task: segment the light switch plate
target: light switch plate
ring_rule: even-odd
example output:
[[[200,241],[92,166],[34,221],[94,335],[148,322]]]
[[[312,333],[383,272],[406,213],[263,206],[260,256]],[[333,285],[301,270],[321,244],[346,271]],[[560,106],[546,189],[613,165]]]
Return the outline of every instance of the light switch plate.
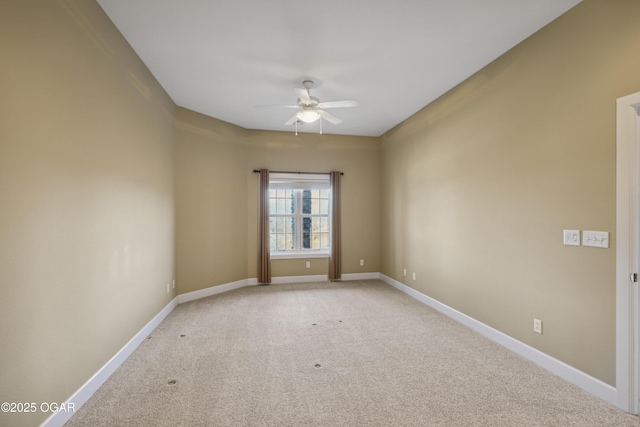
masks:
[[[609,232],[597,231],[590,231],[584,230],[582,236],[582,242],[583,246],[586,246],[602,248],[609,248]]]
[[[564,230],[563,232],[564,240],[563,238],[564,245],[576,246],[580,246],[580,230]]]

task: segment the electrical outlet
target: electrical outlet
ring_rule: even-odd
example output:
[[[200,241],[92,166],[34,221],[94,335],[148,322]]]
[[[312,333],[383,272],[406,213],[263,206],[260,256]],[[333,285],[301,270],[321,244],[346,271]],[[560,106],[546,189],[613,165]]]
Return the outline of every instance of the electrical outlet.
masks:
[[[417,273],[413,272],[413,280],[416,280],[416,274]]]
[[[407,276],[407,272],[406,267],[403,271],[403,276],[407,277],[405,276]]]
[[[534,318],[534,329],[533,327],[534,332],[541,334],[542,334],[542,321]]]
[[[168,282],[166,285],[166,292],[169,293],[170,291],[170,285]]]
[[[360,266],[364,266],[364,259],[361,259],[360,262]]]
[[[310,268],[310,263],[308,260],[306,263],[306,268]]]

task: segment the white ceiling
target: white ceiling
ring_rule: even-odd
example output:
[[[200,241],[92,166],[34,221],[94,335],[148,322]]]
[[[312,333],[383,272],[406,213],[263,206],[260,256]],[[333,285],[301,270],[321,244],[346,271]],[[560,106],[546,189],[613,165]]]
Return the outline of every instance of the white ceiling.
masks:
[[[293,89],[305,79],[316,81],[310,94],[324,101],[357,99],[360,107],[332,109],[331,113],[345,121],[341,125],[323,124],[324,133],[351,135],[379,136],[390,129],[577,4],[579,0],[190,0],[97,0],[127,40],[177,105],[250,129],[293,131],[293,126],[283,126],[296,110],[254,107],[263,104],[295,104],[297,96]],[[318,132],[318,122],[300,127],[299,131]]]

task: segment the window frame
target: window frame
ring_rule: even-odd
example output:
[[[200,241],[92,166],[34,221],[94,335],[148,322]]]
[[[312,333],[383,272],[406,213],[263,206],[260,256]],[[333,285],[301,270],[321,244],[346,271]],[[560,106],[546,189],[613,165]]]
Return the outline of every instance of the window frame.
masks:
[[[326,258],[330,256],[331,240],[331,193],[328,175],[312,174],[308,174],[301,176],[298,174],[289,174],[279,173],[270,175],[270,191],[280,189],[293,190],[294,198],[294,213],[275,213],[269,212],[270,225],[273,218],[283,217],[286,218],[293,218],[293,223],[295,228],[293,241],[294,249],[290,250],[276,250],[270,249],[270,258],[275,259],[316,258]],[[326,249],[303,249],[303,218],[327,218],[327,232],[329,240]],[[328,205],[326,214],[303,213],[303,190],[324,190],[328,191],[327,198]],[[270,240],[273,235],[270,231]]]

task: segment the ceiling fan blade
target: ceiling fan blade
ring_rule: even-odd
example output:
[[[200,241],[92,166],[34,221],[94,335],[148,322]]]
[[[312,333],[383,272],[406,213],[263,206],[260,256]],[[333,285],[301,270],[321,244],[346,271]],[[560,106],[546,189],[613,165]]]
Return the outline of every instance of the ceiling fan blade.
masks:
[[[283,124],[286,125],[291,125],[295,123],[298,120],[297,115],[298,114],[294,114],[288,121]]]
[[[336,117],[325,111],[321,110],[317,110],[318,114],[324,119],[335,125],[342,123],[342,120]]]
[[[294,89],[298,96],[300,100],[304,102],[305,103],[309,103],[311,100],[309,93],[307,89],[299,88],[294,88]]]
[[[340,101],[334,101],[322,102],[317,105],[318,108],[340,108],[355,107],[359,106],[359,102],[355,100],[344,100]]]
[[[279,105],[256,105],[253,107],[260,108],[264,108],[268,107],[273,108],[300,108],[299,105],[295,104],[283,104]]]

